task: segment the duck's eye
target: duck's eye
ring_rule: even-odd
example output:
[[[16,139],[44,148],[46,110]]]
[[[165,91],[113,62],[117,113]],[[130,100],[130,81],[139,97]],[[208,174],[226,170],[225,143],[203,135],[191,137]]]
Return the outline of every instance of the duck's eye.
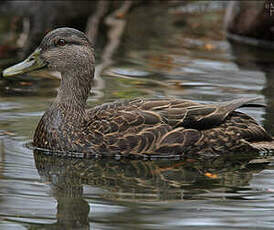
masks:
[[[64,39],[60,39],[56,41],[55,42],[55,46],[62,46],[66,45],[66,41]]]

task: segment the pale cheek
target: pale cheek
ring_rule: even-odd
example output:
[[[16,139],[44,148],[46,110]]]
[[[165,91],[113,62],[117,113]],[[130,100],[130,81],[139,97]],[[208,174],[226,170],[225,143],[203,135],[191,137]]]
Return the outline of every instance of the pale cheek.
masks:
[[[61,72],[69,68],[80,66],[82,65],[80,64],[85,64],[85,60],[88,60],[88,62],[92,62],[92,60],[90,60],[90,54],[85,51],[86,50],[78,49],[77,50],[69,48],[68,46],[64,52],[64,50],[60,48],[60,50],[50,50],[43,54],[43,58],[47,61],[49,70],[52,70]],[[82,57],[84,56],[85,58]]]
[[[48,64],[48,68],[51,70],[57,70],[57,71],[61,69],[65,68],[66,64],[67,66],[68,64],[67,60],[60,55],[56,55],[56,54],[57,53],[53,53],[55,54],[55,56],[54,56],[50,54],[46,56],[45,55],[45,60],[46,60]]]

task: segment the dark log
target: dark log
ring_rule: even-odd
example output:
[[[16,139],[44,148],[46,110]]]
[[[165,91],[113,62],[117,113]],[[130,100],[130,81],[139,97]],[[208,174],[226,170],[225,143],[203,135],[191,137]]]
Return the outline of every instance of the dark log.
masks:
[[[268,1],[231,1],[228,5],[226,10],[225,21],[225,28],[228,34],[228,38],[236,39],[241,40],[241,37],[235,37],[232,35],[238,35],[255,39],[269,41],[274,41],[274,2]],[[255,42],[251,40],[246,40],[247,44],[250,41],[251,44],[260,45],[260,42]],[[245,38],[242,39],[244,43]]]

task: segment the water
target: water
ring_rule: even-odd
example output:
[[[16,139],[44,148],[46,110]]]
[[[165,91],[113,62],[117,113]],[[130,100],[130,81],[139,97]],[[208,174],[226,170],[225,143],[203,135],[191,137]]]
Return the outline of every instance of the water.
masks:
[[[65,159],[33,151],[25,146],[31,140],[38,121],[45,110],[54,99],[59,82],[51,79],[38,77],[30,76],[13,78],[8,81],[0,80],[0,229],[10,230],[17,229],[245,229],[273,229],[274,201],[274,168],[271,156],[232,156],[204,159],[162,160],[149,161],[106,159],[91,159],[87,160],[73,159]],[[113,58],[113,63],[105,72],[100,86],[94,90],[95,96],[89,99],[89,106],[122,98],[141,97],[167,97],[184,98],[206,103],[222,101],[242,97],[262,97],[267,106],[266,108],[249,108],[240,110],[251,115],[271,133],[274,134],[274,94],[273,85],[274,73],[273,68],[274,56],[272,50],[265,50],[229,43],[225,39],[220,25],[222,10],[214,6],[210,12],[206,7],[205,13],[200,12],[193,17],[183,16],[184,10],[171,7],[163,16],[158,12],[164,10],[160,7],[155,9],[144,7],[135,10],[132,14],[120,45]],[[12,57],[1,60],[2,67],[8,65]],[[190,9],[190,13],[196,12],[195,7]],[[142,19],[143,27],[137,26]],[[96,59],[100,59],[99,48]]]

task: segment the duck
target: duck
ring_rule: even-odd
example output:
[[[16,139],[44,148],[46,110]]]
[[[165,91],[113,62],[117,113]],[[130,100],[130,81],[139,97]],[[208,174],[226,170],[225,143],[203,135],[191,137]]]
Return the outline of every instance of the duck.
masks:
[[[84,157],[100,153],[110,154],[118,154],[122,156],[164,156],[211,155],[222,155],[228,153],[234,153],[256,151],[274,146],[272,136],[250,116],[235,110],[247,106],[261,106],[256,102],[259,98],[240,98],[229,101],[211,104],[204,104],[189,100],[170,98],[138,98],[116,101],[99,105],[92,108],[87,108],[87,99],[92,86],[95,68],[94,47],[85,34],[77,29],[62,27],[47,33],[33,53],[23,61],[6,69],[2,73],[4,78],[45,68],[52,71],[57,71],[61,73],[61,80],[56,99],[44,114],[38,124],[33,137],[33,146],[39,148],[53,151],[82,153]]]

